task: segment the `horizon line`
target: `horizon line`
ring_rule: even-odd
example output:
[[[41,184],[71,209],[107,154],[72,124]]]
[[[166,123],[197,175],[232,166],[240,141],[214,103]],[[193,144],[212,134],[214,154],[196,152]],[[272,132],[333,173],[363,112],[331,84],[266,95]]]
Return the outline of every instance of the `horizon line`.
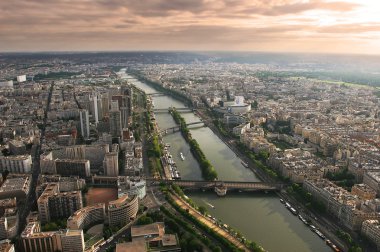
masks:
[[[180,52],[185,53],[244,53],[267,54],[299,54],[322,55],[335,55],[344,56],[342,55],[351,56],[367,56],[376,57],[380,56],[380,53],[376,54],[370,53],[359,53],[353,52],[349,53],[341,52],[318,52],[298,51],[300,52],[292,51],[265,51],[243,50],[168,50],[164,49],[158,50],[149,49],[149,50],[140,49],[138,50],[81,50],[59,51],[50,50],[44,51],[0,51],[0,54],[66,54],[91,53],[95,54],[106,53],[133,53],[131,52],[137,53],[141,52],[142,53],[154,52],[163,53],[176,53]]]

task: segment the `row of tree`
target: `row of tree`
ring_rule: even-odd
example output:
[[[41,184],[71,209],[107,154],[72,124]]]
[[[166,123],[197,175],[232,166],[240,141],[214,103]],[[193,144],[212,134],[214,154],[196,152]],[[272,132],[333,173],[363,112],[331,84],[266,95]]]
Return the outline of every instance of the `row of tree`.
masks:
[[[201,149],[198,143],[195,139],[193,139],[191,134],[188,128],[187,127],[185,119],[181,116],[179,112],[172,108],[171,113],[176,123],[180,125],[180,129],[183,136],[188,143],[189,143],[190,149],[200,166],[202,173],[203,178],[206,180],[216,180],[217,178],[217,173],[215,169],[211,164]]]

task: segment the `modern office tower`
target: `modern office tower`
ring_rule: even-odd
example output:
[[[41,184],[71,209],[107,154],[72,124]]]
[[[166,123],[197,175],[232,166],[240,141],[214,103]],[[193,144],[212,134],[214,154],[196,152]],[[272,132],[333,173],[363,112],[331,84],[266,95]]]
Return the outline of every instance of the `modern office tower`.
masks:
[[[89,160],[78,160],[62,159],[59,159],[55,160],[56,173],[63,176],[78,176],[82,178],[89,177],[90,175],[90,164]]]
[[[97,100],[97,106],[98,116],[98,120],[102,120],[104,117],[102,106],[103,106],[102,99],[102,95],[100,95],[102,94],[98,95]]]
[[[109,202],[108,209],[108,215],[109,225],[112,226],[123,226],[130,222],[130,220],[136,217],[138,210],[138,197],[136,196],[129,197],[127,194],[114,201]]]
[[[101,100],[102,106],[101,105],[102,111],[103,118],[104,117],[108,117],[109,113],[109,97],[107,93],[103,93],[105,94],[102,94]]]
[[[82,208],[78,210],[72,215],[68,218],[67,223],[67,228],[76,230],[79,229],[87,229],[96,224],[104,221],[106,215],[105,214],[105,204],[103,203],[99,203],[94,205],[93,205]]]
[[[129,115],[128,108],[126,107],[120,107],[121,116],[122,128],[128,128],[128,121]]]
[[[31,173],[32,161],[31,155],[19,155],[17,156],[10,156],[4,157],[6,156],[0,156],[0,170],[1,172],[7,170],[11,173]]]
[[[41,196],[39,197],[37,202],[38,206],[38,211],[40,215],[40,220],[42,224],[49,222],[53,219],[67,218],[79,209],[83,208],[82,195],[80,191],[62,192],[59,191],[59,183],[51,183],[47,185],[47,186]]]
[[[111,104],[111,110],[119,110],[120,106],[119,107],[119,102],[116,100],[111,100],[110,106]]]
[[[90,104],[89,102],[90,112],[93,117],[93,119],[97,125],[98,121],[99,123],[99,118],[98,101],[98,96],[95,92],[95,94],[91,94],[93,95],[89,97]]]
[[[121,135],[122,128],[121,119],[121,112],[118,110],[111,110],[109,113],[110,132],[110,134],[114,137],[120,137]]]
[[[124,106],[123,100],[123,96],[121,95],[113,95],[111,98],[111,106],[113,101],[117,101],[118,103],[118,108],[122,107],[123,106]]]
[[[76,145],[68,147],[65,148],[66,156],[69,159],[77,160],[81,160],[85,159],[85,146],[83,145]]]
[[[104,160],[103,164],[104,168],[104,175],[107,176],[115,177],[118,176],[119,172],[118,156],[118,152],[111,152],[106,154]]]
[[[89,122],[89,115],[88,110],[85,110],[83,109],[79,111],[80,118],[81,134],[85,139],[88,139],[90,135]]]

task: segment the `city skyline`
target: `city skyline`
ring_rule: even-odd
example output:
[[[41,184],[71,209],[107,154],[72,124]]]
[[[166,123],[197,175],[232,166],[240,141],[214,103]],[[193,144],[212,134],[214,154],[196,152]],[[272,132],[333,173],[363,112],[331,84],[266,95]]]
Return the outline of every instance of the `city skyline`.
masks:
[[[45,51],[122,51],[145,50],[164,50],[207,51],[211,50],[230,51],[310,52],[316,53],[380,54],[380,19],[376,12],[380,8],[380,3],[373,1],[348,0],[340,1],[313,0],[307,1],[298,0],[244,1],[207,1],[203,0],[191,1],[170,1],[158,0],[142,3],[127,0],[97,1],[63,1],[32,1],[20,0],[12,3],[0,2],[0,51],[7,52],[28,51],[32,52]]]

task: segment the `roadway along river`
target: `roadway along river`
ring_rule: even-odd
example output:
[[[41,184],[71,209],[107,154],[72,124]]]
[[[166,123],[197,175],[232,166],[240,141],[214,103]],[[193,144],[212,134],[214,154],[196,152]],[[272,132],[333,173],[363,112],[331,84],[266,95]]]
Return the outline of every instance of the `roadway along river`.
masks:
[[[187,192],[188,196],[199,205],[207,207],[209,213],[240,232],[247,238],[260,244],[268,251],[289,252],[318,251],[332,251],[323,241],[280,203],[279,199],[275,194],[255,193],[227,193],[227,197],[219,198],[212,192]],[[219,179],[224,180],[255,181],[259,181],[253,172],[241,165],[241,161],[208,127],[197,127],[191,129],[191,134],[199,143],[206,156],[214,166],[218,174]],[[196,161],[192,156],[188,145],[179,132],[164,136],[164,142],[171,144],[170,151],[183,179],[202,180],[200,169]],[[184,107],[183,103],[168,96],[158,96],[153,98],[155,109],[165,109],[171,106],[179,108]],[[163,129],[175,126],[175,122],[169,113],[156,113],[156,118],[159,128]],[[158,92],[146,84],[125,75],[131,83],[142,89],[147,93],[153,93]],[[200,119],[193,114],[184,112],[182,116],[189,122],[194,122]],[[180,151],[185,155],[185,161],[180,160]],[[212,209],[209,204],[214,205]]]

